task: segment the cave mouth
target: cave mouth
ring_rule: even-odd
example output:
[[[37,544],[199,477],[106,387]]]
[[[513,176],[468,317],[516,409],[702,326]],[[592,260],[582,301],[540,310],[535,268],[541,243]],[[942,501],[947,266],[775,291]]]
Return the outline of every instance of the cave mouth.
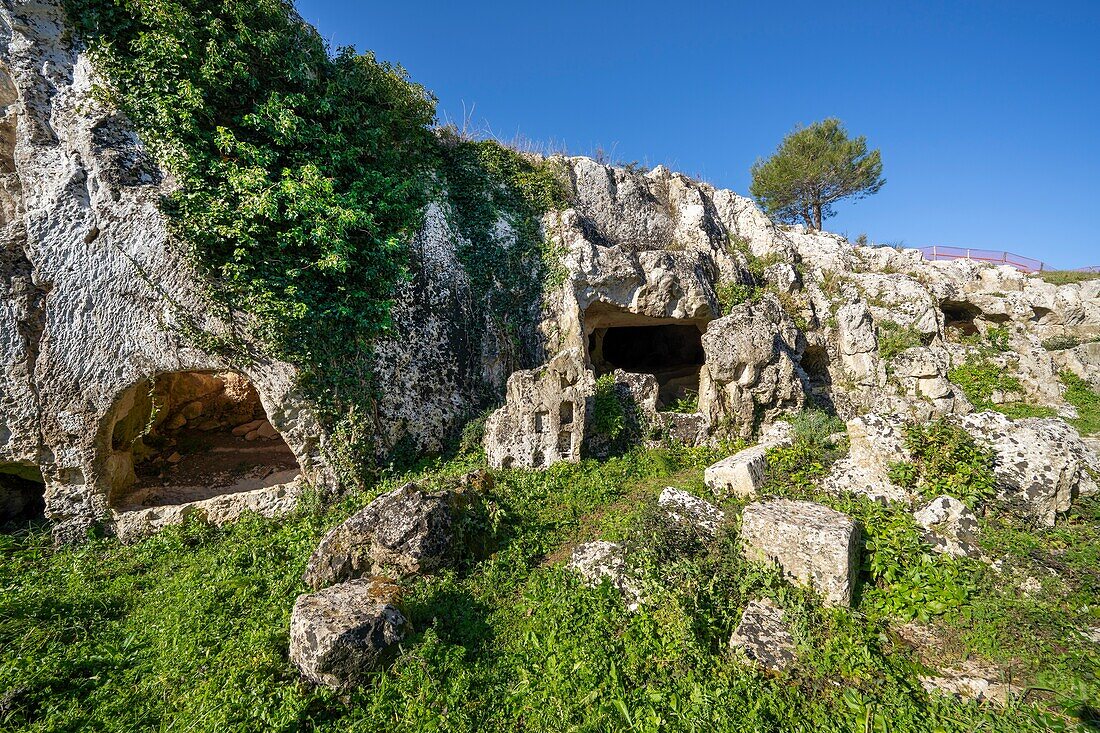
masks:
[[[972,304],[958,301],[943,301],[940,305],[941,312],[943,313],[945,330],[951,330],[962,336],[970,336],[978,334],[978,330],[974,320],[983,314],[981,310]]]
[[[45,481],[38,467],[21,464],[0,464],[0,525],[10,524],[14,525],[43,520],[45,516]]]
[[[696,324],[660,324],[656,325],[626,325],[595,328],[589,336],[589,354],[597,376],[619,369],[627,372],[652,374],[659,384],[658,409],[670,408],[680,401],[698,399],[700,371],[705,359],[705,354],[701,341],[702,332]]]
[[[108,500],[112,508],[121,511],[181,504],[284,484],[294,480],[301,473],[294,453],[271,424],[253,385],[243,376],[234,372],[189,371],[164,373],[134,385],[120,396],[110,422],[108,456],[105,468],[110,487]]]

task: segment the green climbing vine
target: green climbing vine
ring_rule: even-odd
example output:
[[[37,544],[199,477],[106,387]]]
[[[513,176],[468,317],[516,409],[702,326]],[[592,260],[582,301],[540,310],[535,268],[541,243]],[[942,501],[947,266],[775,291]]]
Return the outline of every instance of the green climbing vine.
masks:
[[[80,41],[87,44],[105,83],[98,92],[128,119],[175,182],[162,204],[173,240],[186,249],[204,278],[210,305],[247,314],[244,330],[268,354],[299,366],[304,393],[312,399],[336,440],[337,461],[351,474],[370,464],[374,383],[370,369],[375,340],[391,328],[391,302],[396,286],[408,277],[408,243],[421,226],[425,205],[444,190],[466,241],[458,253],[489,313],[499,315],[516,342],[537,317],[538,295],[553,270],[554,252],[540,237],[540,214],[568,201],[567,188],[552,166],[491,142],[467,142],[434,128],[434,99],[399,68],[346,48],[333,52],[286,0],[64,0]],[[513,242],[497,236],[500,218],[515,232]],[[205,340],[223,350],[242,349],[231,339]]]

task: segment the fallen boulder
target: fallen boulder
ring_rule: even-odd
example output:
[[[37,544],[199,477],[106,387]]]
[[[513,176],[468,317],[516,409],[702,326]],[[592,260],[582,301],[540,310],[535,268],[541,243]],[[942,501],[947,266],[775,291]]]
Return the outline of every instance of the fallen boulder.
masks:
[[[923,537],[932,547],[934,551],[956,557],[977,557],[981,554],[977,545],[978,531],[977,517],[959,500],[949,496],[939,496],[926,504],[913,514],[919,525],[924,529]]]
[[[718,498],[733,496],[744,498],[752,498],[767,479],[767,466],[766,453],[770,448],[789,445],[794,441],[794,431],[790,423],[778,420],[761,433],[758,445],[745,449],[706,468],[704,472],[704,482]]]
[[[359,577],[374,575],[398,577],[435,571],[454,559],[456,548],[456,520],[467,505],[471,491],[485,491],[492,478],[485,472],[475,472],[462,478],[462,487],[432,493],[422,490],[414,481],[379,497],[326,534],[309,560],[304,576],[305,583],[313,589]]]
[[[730,648],[753,662],[773,671],[779,671],[790,665],[795,659],[795,647],[794,642],[784,618],[784,611],[766,598],[751,601],[744,610],[740,621],[729,642]]]
[[[290,658],[306,679],[316,684],[338,689],[349,687],[361,682],[371,672],[379,668],[396,650],[396,646],[409,630],[409,623],[400,609],[398,588],[385,578],[355,580],[331,586],[319,592],[300,595],[294,604],[290,625]]]
[[[747,498],[755,496],[758,489],[765,483],[767,466],[766,455],[766,448],[762,446],[754,446],[721,460],[705,469],[704,474],[704,482],[717,497],[733,496]]]
[[[741,540],[747,559],[778,563],[787,577],[800,584],[812,586],[831,605],[850,605],[859,567],[860,535],[858,524],[850,516],[813,502],[782,499],[750,504],[742,513]]]
[[[623,546],[617,543],[600,540],[579,545],[574,548],[568,568],[578,573],[587,585],[596,587],[606,578],[611,585],[622,593],[627,603],[628,610],[634,611],[638,609],[642,599],[642,592],[640,586],[634,578],[630,577],[625,560]]]
[[[1073,428],[1060,419],[1044,418],[1029,418],[1015,421],[998,412],[987,411],[959,417],[958,422],[977,442],[995,453],[994,470],[999,498],[1016,507],[1018,511],[1048,526],[1053,526],[1057,514],[1068,511],[1075,496],[1094,494],[1097,489],[1093,474],[1100,467],[1094,454]]]
[[[713,539],[716,535],[719,528],[725,520],[725,513],[710,503],[687,492],[671,487],[665,487],[658,499],[658,506],[675,522],[688,525],[697,530],[700,536],[707,539]]]

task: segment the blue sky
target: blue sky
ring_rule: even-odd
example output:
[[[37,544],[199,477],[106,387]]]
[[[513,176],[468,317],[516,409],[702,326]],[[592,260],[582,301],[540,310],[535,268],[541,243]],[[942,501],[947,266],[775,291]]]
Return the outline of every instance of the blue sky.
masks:
[[[600,147],[618,160],[667,165],[747,195],[752,161],[771,152],[793,124],[836,116],[882,151],[887,184],[878,195],[853,204],[843,203],[826,229],[911,246],[939,244],[1008,250],[1066,268],[1100,264],[1100,161],[1100,0],[1057,2],[889,2],[675,3],[644,0],[589,2],[415,2],[359,3],[346,0],[297,0],[297,8],[334,46],[352,45],[399,64],[439,98],[439,114],[458,121],[473,107],[473,121],[505,139],[520,135],[588,155]]]

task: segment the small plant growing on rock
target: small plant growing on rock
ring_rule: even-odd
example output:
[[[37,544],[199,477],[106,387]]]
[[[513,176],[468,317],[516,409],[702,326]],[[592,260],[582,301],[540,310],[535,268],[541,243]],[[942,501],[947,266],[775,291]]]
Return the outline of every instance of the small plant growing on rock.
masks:
[[[998,352],[1006,352],[1011,350],[1011,335],[1007,327],[997,327],[988,329],[986,336],[986,340],[992,349]]]
[[[916,425],[906,428],[905,445],[913,457],[912,461],[895,464],[890,471],[890,479],[903,488],[916,490],[928,498],[945,495],[956,497],[973,509],[994,495],[993,453],[979,447],[965,430],[942,419],[922,425]]]
[[[879,353],[882,359],[888,362],[903,351],[909,348],[923,345],[921,334],[915,327],[902,325],[890,320],[884,320],[878,323],[878,341]]]
[[[1088,382],[1069,370],[1064,370],[1059,377],[1066,389],[1064,399],[1076,408],[1079,418],[1069,421],[1083,434],[1089,435],[1100,432],[1100,394],[1093,390]]]
[[[719,284],[716,289],[716,294],[722,309],[723,314],[728,314],[735,306],[754,300],[758,294],[758,290],[752,285],[740,283],[727,282]]]
[[[699,411],[698,393],[689,391],[662,411],[686,414],[692,414]]]
[[[613,374],[605,374],[597,379],[593,399],[593,409],[592,432],[612,442],[621,436],[626,426],[626,414],[619,396]]]

